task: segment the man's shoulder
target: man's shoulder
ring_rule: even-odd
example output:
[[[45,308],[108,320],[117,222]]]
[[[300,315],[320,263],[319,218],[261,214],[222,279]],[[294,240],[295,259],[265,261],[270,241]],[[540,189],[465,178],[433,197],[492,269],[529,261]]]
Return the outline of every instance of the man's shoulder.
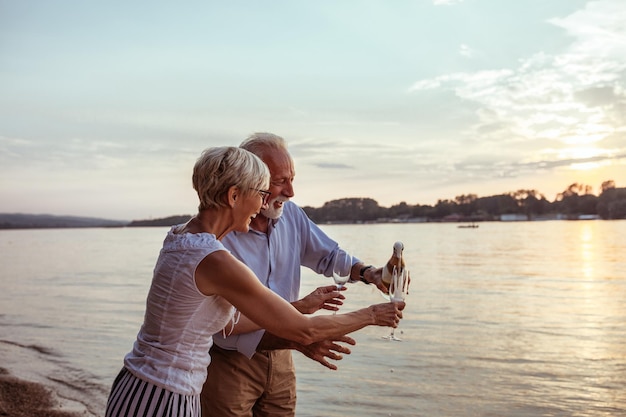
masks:
[[[300,211],[300,208],[295,202],[291,201],[287,201],[283,203],[284,207],[284,209],[283,207],[284,212],[296,212]]]
[[[283,213],[275,224],[276,229],[294,230],[298,233],[307,233],[316,227],[302,208],[294,202],[288,201],[283,205]]]
[[[302,208],[292,201],[288,201],[284,203],[283,209],[283,213],[281,218],[307,218],[306,214]]]

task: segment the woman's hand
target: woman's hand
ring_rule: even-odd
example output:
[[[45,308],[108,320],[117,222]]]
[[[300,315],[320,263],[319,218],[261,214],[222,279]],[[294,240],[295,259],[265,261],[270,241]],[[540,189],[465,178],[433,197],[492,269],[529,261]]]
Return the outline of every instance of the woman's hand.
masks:
[[[400,320],[403,316],[402,311],[405,307],[406,303],[402,301],[398,302],[388,302],[370,306],[374,319],[374,325],[383,326],[396,328],[398,325]]]

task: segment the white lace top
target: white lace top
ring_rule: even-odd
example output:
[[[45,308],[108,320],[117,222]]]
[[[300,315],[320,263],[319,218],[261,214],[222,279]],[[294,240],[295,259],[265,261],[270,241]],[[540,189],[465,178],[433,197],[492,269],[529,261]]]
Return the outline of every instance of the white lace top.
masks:
[[[220,330],[229,322],[234,312],[234,307],[220,296],[204,296],[195,285],[194,273],[201,260],[209,254],[218,250],[226,250],[213,234],[203,233],[197,234],[177,233],[181,226],[173,226],[167,235],[155,267],[151,287],[148,294],[144,322],[138,334],[132,351],[126,355],[124,362],[127,369],[136,376],[171,391],[185,395],[198,395],[206,378],[206,369],[210,362],[209,349],[213,343],[212,335]]]

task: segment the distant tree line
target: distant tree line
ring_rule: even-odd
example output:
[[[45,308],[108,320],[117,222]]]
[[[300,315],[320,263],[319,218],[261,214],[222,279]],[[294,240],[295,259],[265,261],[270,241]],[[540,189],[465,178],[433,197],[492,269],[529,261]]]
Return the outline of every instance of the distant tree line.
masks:
[[[145,227],[170,226],[185,223],[191,219],[192,215],[175,215],[167,217],[155,219],[143,220],[134,220],[127,225],[129,227]]]
[[[316,223],[360,223],[396,221],[481,221],[498,220],[505,215],[519,215],[529,220],[554,218],[577,219],[581,216],[597,216],[603,219],[626,219],[626,188],[616,188],[614,180],[602,182],[600,196],[593,195],[591,186],[576,183],[572,184],[556,196],[555,200],[550,202],[540,193],[535,190],[523,190],[485,197],[478,197],[474,194],[461,195],[452,200],[439,200],[434,206],[424,205],[409,205],[405,201],[387,208],[379,206],[377,202],[370,198],[346,198],[327,202],[321,208],[303,207],[308,216]],[[0,229],[50,228],[101,227],[144,227],[169,226],[187,222],[193,215],[176,215],[163,218],[127,222],[85,217],[0,213]]]
[[[616,188],[614,180],[602,182],[600,196],[593,195],[591,186],[576,183],[572,184],[556,196],[555,201],[549,202],[544,195],[535,190],[523,190],[485,197],[479,197],[475,194],[461,195],[452,200],[439,200],[434,206],[424,205],[410,205],[405,202],[387,208],[379,206],[375,200],[368,198],[346,198],[327,202],[321,208],[303,207],[308,216],[316,223],[361,223],[391,220],[401,220],[422,219],[422,221],[479,221],[498,220],[504,215],[521,215],[530,220],[550,217],[557,218],[576,219],[582,216],[598,216],[603,219],[626,219],[626,188]]]

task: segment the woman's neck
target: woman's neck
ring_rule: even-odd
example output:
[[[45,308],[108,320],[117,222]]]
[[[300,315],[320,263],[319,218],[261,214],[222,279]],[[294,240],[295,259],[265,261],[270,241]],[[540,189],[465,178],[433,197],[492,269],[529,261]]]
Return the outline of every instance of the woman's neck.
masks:
[[[185,228],[185,231],[191,233],[210,233],[215,235],[218,240],[220,240],[228,233],[233,230],[232,226],[233,222],[229,210],[221,209],[208,209],[201,211],[188,222]]]

